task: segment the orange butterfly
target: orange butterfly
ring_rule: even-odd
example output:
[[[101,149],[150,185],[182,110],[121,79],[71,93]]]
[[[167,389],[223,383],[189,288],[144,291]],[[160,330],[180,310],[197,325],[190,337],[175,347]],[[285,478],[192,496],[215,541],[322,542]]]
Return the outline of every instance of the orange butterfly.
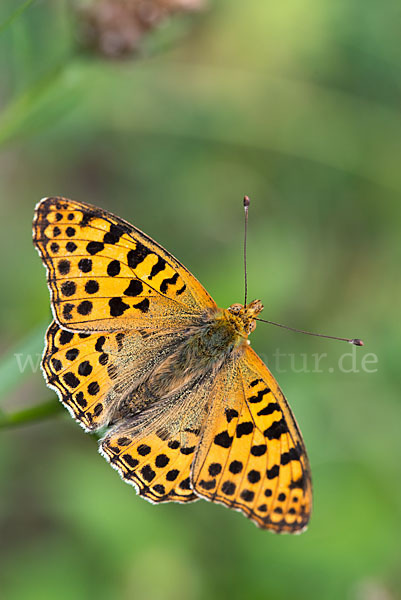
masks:
[[[290,409],[275,379],[250,346],[248,337],[255,327],[255,319],[264,307],[258,299],[246,305],[234,304],[227,309],[219,308],[203,287],[181,263],[154,241],[130,224],[108,212],[90,205],[56,197],[43,200],[37,205],[34,222],[34,242],[47,269],[54,320],[46,334],[47,343],[42,363],[48,385],[57,391],[61,401],[86,431],[109,428],[100,443],[100,452],[128,483],[133,484],[141,495],[151,502],[187,502],[202,498],[239,510],[261,527],[277,532],[299,532],[305,529],[310,516],[312,497],[310,471],[302,438]]]

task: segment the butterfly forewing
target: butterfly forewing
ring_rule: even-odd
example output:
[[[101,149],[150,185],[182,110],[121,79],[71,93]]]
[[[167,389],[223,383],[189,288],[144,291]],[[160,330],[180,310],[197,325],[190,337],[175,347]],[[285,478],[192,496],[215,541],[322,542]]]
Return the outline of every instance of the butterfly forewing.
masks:
[[[215,307],[215,303],[200,284],[176,259],[143,233],[121,219],[103,210],[62,198],[47,198],[37,206],[34,223],[34,241],[48,270],[48,280],[52,295],[52,304],[57,321],[70,329],[105,331],[150,327],[154,328],[158,322],[161,328],[169,318],[177,324],[186,322],[207,309]]]

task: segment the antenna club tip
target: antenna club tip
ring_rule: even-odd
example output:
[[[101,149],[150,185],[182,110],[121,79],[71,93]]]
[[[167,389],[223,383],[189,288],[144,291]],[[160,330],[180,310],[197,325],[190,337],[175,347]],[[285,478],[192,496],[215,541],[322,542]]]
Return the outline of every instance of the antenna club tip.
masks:
[[[243,202],[244,208],[248,208],[250,204],[250,199],[246,194],[243,199]]]
[[[351,340],[350,339],[350,343],[356,346],[364,346],[364,342],[360,339],[356,338]]]

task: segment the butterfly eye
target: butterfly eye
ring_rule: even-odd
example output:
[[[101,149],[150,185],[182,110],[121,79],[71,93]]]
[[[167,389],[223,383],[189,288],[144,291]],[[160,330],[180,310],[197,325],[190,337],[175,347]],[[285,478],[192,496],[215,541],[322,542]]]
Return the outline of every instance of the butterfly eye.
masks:
[[[256,326],[256,322],[253,320],[249,323],[248,328],[248,334],[252,333],[255,330]]]
[[[239,314],[241,311],[243,307],[241,304],[234,304],[229,307],[229,311],[234,314]]]

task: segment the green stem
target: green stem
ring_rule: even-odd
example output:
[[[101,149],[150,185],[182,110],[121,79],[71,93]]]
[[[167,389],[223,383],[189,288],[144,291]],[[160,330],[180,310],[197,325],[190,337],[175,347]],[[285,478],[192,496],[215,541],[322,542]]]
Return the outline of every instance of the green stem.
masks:
[[[31,423],[40,420],[51,417],[64,411],[63,405],[55,399],[53,399],[39,405],[21,410],[17,412],[9,414],[3,411],[0,414],[0,429],[5,429]]]

